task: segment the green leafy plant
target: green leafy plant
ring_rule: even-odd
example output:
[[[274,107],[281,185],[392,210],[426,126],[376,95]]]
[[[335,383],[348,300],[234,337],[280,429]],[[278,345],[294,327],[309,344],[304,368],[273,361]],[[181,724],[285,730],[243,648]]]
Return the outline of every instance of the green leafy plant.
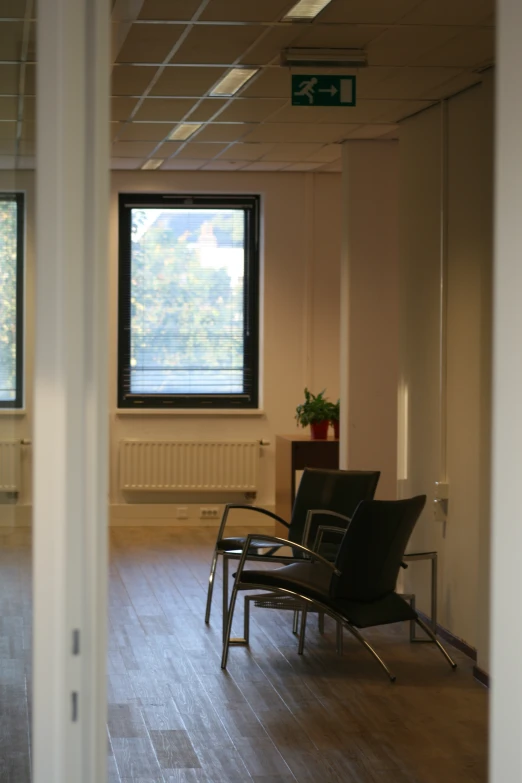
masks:
[[[326,420],[330,420],[331,410],[332,403],[324,396],[325,390],[314,396],[306,387],[304,393],[305,397],[305,401],[296,407],[296,420],[298,425],[305,427],[311,424],[318,423]]]
[[[338,422],[340,418],[340,399],[335,403],[329,403],[329,420],[332,422]]]

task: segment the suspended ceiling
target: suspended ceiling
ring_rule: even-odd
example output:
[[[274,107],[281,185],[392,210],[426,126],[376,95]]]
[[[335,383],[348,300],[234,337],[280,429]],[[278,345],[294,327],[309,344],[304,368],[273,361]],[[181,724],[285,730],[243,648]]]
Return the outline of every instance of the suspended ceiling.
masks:
[[[395,138],[400,120],[480,81],[482,70],[494,61],[494,0],[333,0],[313,22],[281,22],[296,0],[114,0],[112,11],[113,55],[112,92],[112,168],[137,170],[150,158],[163,159],[161,169],[328,171],[340,171],[341,143],[348,139]],[[32,0],[0,0],[0,167],[34,167],[35,75],[35,12]],[[348,72],[357,75],[357,107],[291,107],[289,69],[279,66],[281,50],[290,47],[364,48],[370,67]],[[230,68],[239,65],[256,66],[260,71],[232,98],[210,98],[211,91]],[[179,122],[202,123],[187,142],[167,141],[170,134]]]

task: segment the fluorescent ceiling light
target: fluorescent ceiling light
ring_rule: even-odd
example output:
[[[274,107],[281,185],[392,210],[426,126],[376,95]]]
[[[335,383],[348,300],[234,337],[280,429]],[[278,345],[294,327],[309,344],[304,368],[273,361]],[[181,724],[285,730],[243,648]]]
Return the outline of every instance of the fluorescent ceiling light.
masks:
[[[281,65],[289,67],[340,68],[344,68],[363,67],[368,65],[367,56],[364,50],[356,49],[330,48],[291,48],[283,51],[281,57]]]
[[[234,68],[229,71],[210,93],[213,96],[232,96],[250,79],[258,72],[259,68]]]
[[[315,18],[332,0],[299,0],[287,13],[283,18],[284,21],[289,20],[309,20]]]
[[[144,163],[141,168],[143,170],[153,170],[158,168],[164,163],[164,159],[151,158]]]
[[[202,123],[184,123],[179,125],[169,134],[168,139],[171,140],[178,140],[182,141],[187,139],[202,127]]]

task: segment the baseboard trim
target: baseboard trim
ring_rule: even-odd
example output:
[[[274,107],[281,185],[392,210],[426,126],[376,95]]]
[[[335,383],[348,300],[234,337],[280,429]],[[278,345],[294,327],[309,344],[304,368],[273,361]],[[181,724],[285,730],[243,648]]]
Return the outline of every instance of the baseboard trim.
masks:
[[[462,639],[454,634],[442,625],[437,624],[437,632],[440,637],[464,654],[476,663],[477,659],[477,650]],[[431,622],[429,617],[418,610],[419,615],[423,621],[429,624]]]
[[[177,504],[152,504],[130,503],[128,504],[111,504],[109,508],[109,526],[114,527],[193,527],[218,528],[220,523],[224,505],[210,504],[218,509],[218,516],[213,518],[200,519],[198,515],[200,507],[206,504],[183,504],[188,510],[188,517],[183,519],[177,519]],[[274,520],[262,514],[253,514],[247,511],[243,513],[239,510],[229,516],[227,527],[241,527],[254,525],[255,529],[274,529]],[[271,507],[264,507],[271,511]]]
[[[490,678],[489,674],[482,669],[476,665],[474,665],[473,670],[473,675],[476,680],[485,687],[488,688],[490,687]]]

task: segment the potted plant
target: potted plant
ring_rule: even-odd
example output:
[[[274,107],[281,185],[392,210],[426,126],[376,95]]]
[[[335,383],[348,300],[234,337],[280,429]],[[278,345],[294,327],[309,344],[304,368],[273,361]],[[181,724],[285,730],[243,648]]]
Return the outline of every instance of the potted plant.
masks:
[[[310,425],[312,439],[326,439],[327,437],[331,412],[330,408],[331,404],[324,395],[325,390],[314,396],[306,387],[304,391],[305,397],[305,401],[296,408],[296,422],[303,427]]]
[[[339,430],[340,408],[340,399],[335,403],[329,403],[330,407],[330,415],[329,420],[333,427],[334,431],[334,437],[339,440]]]

